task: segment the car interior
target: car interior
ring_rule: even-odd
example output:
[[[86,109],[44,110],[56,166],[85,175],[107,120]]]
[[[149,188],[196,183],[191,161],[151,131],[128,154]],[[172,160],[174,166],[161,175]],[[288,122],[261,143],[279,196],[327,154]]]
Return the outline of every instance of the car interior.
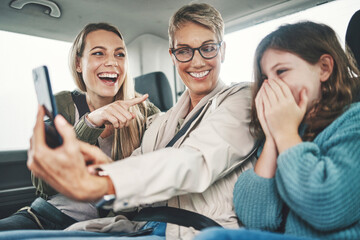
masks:
[[[149,93],[150,100],[162,111],[166,111],[170,109],[185,89],[170,60],[168,50],[168,37],[167,30],[169,17],[181,6],[190,2],[186,0],[167,1],[159,0],[124,0],[120,1],[112,0],[96,1],[98,0],[2,0],[0,4],[0,30],[51,39],[61,41],[72,42],[77,33],[89,22],[108,22],[117,25],[125,37],[129,55],[131,55],[130,64],[136,91],[140,93]],[[325,0],[225,0],[221,1],[213,0],[205,0],[221,12],[226,25],[226,34],[251,26],[287,15],[330,2]],[[6,217],[32,202],[36,197],[34,188],[31,183],[30,172],[26,167],[27,149],[19,150],[0,150],[0,218]],[[358,62],[360,62],[360,11],[356,11],[349,24],[347,30],[346,41]]]

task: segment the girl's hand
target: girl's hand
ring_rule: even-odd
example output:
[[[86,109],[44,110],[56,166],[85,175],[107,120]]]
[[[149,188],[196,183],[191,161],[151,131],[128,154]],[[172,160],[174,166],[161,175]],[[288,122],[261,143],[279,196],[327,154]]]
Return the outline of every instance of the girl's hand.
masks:
[[[259,91],[256,96],[255,100],[255,104],[257,113],[257,116],[263,131],[265,136],[267,140],[273,140],[273,137],[272,137],[267,124],[264,114],[264,99],[263,99],[266,93],[264,91],[264,85],[262,85]]]
[[[264,84],[260,89],[256,96],[255,101],[258,119],[261,125],[263,131],[266,137],[264,146],[261,154],[255,166],[254,170],[256,174],[262,177],[267,178],[271,178],[275,176],[276,169],[277,165],[276,160],[278,155],[275,141],[269,130],[269,129],[264,113],[264,97],[266,97],[264,90]]]
[[[300,92],[300,102],[297,104],[289,87],[284,82],[279,79],[271,79],[263,83],[265,95],[264,98],[264,113],[270,133],[274,138],[279,153],[288,148],[302,141],[298,133],[298,129],[305,115],[308,101],[305,89]]]
[[[100,108],[92,112],[87,116],[87,120],[91,123],[97,127],[101,127],[105,124],[111,124],[115,128],[122,128],[129,125],[131,120],[135,118],[135,115],[129,111],[130,107],[143,102],[148,98],[148,94],[133,99],[125,100],[119,100],[107,105]]]

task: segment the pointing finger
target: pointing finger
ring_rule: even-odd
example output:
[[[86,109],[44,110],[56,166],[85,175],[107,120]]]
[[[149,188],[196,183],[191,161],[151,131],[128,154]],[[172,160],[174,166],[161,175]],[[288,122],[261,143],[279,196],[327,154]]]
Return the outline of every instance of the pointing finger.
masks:
[[[132,99],[124,100],[124,101],[129,107],[143,102],[148,98],[148,94],[146,94],[140,97],[137,97]]]

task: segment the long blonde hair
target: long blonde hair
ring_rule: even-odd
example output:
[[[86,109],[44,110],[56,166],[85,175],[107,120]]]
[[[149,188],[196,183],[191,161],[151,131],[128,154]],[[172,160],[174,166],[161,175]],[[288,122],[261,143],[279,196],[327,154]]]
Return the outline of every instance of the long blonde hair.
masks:
[[[133,106],[128,110],[135,114],[135,120],[131,121],[129,126],[119,129],[115,129],[111,155],[114,160],[124,158],[130,156],[135,149],[140,146],[141,138],[144,131],[144,125],[147,113],[146,108],[146,104],[145,102],[140,105],[143,109],[144,115],[142,114],[138,105]],[[79,59],[83,56],[83,52],[86,44],[86,38],[89,33],[99,30],[103,30],[115,33],[121,39],[125,42],[119,30],[114,26],[107,23],[92,23],[85,26],[75,39],[71,48],[69,58],[70,70],[73,76],[75,83],[80,90],[84,92],[87,92],[86,86],[81,73],[76,70]],[[114,101],[131,99],[135,97],[135,93],[133,81],[128,72],[127,68],[124,81],[118,92],[114,97]],[[126,55],[126,61],[128,61],[127,54]]]

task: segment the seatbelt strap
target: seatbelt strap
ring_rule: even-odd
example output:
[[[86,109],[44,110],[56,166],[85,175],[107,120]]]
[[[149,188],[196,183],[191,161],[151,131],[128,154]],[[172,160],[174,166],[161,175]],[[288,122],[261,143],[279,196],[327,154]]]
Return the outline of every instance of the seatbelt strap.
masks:
[[[178,226],[192,227],[197,230],[201,230],[208,227],[223,227],[213,220],[203,215],[190,211],[178,208],[170,207],[148,207],[142,209],[134,216],[133,221],[154,221],[170,223],[180,225]],[[165,147],[172,147],[177,140],[186,133],[192,123],[201,113],[205,106],[204,104],[194,115],[178,132],[173,138]]]
[[[71,94],[73,101],[75,104],[79,113],[79,119],[84,115],[89,112],[90,112],[90,110],[86,101],[86,95],[84,94],[79,93],[79,92],[75,90],[71,92]],[[106,217],[109,213],[111,211],[100,208],[97,208],[99,216],[102,218],[102,217]],[[99,144],[97,140],[95,145],[99,147]]]
[[[86,101],[86,95],[84,94],[82,94],[75,90],[76,91],[72,91],[71,94],[73,101],[75,104],[79,113],[79,118],[80,118],[87,113],[91,111],[90,110]]]
[[[87,103],[86,99],[86,95],[79,92],[75,90],[71,92],[72,99],[76,106],[79,114],[79,119],[85,114],[90,112],[90,110]],[[95,145],[99,147],[99,144],[97,140]]]
[[[203,109],[204,109],[205,105],[201,107],[187,123],[182,127],[172,139],[165,147],[172,147],[179,138],[184,135],[189,128],[192,122],[199,116]]]
[[[147,207],[149,208],[144,208],[139,211],[137,215],[131,220],[134,221],[154,221],[170,223],[180,225],[180,226],[191,227],[199,231],[208,227],[223,227],[213,220],[203,215],[190,211],[182,209],[170,207]]]

